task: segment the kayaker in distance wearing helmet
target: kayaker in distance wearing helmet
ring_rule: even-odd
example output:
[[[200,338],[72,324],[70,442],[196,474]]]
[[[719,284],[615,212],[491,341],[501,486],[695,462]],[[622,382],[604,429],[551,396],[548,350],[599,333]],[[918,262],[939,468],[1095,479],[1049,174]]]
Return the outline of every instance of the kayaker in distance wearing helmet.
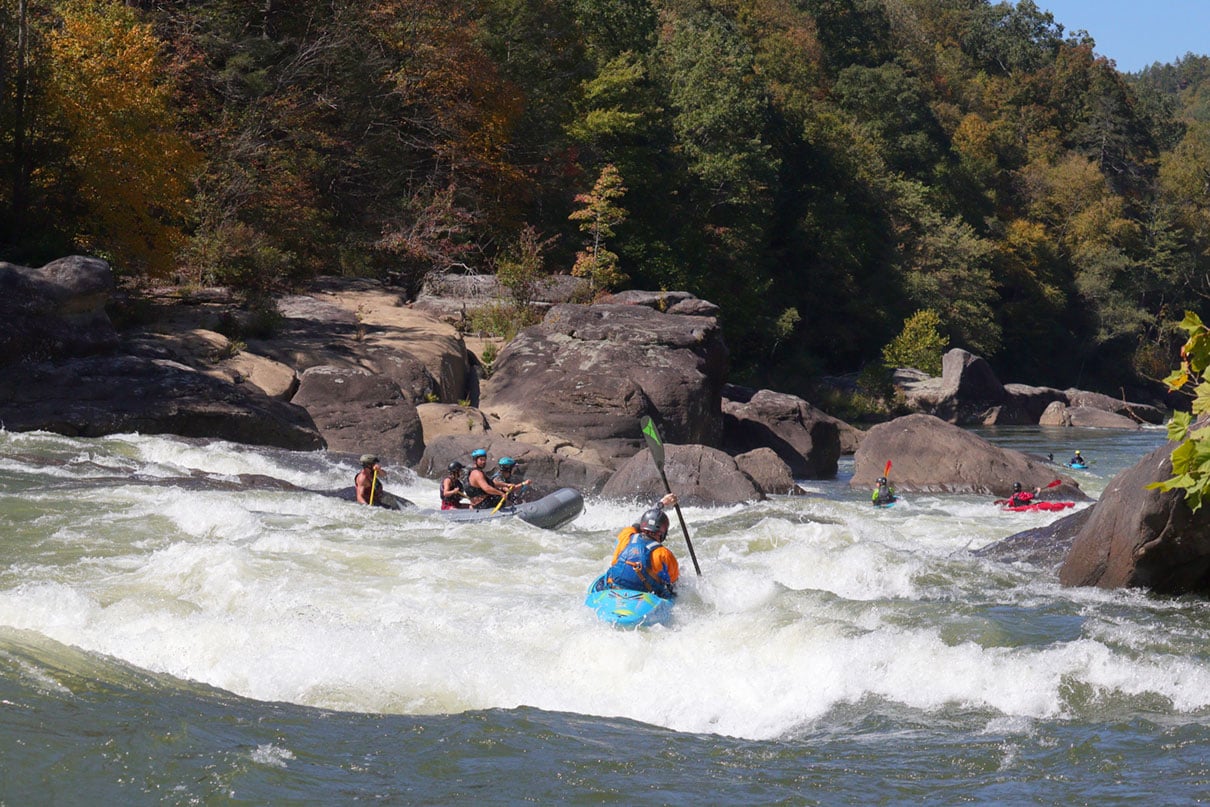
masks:
[[[876,506],[884,506],[893,503],[896,499],[894,488],[890,485],[887,477],[883,476],[878,478],[871,497],[872,503]]]
[[[1014,482],[1012,495],[1008,499],[1007,506],[1012,507],[1020,507],[1025,506],[1031,503],[1036,495],[1040,494],[1040,488],[1036,488],[1033,492],[1024,491],[1020,482]]]

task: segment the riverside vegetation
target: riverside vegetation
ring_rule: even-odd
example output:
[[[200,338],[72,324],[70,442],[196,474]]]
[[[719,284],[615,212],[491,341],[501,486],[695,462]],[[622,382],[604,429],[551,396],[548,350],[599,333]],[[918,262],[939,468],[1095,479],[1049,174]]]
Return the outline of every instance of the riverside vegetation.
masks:
[[[1202,180],[1210,163],[1210,113],[1205,100],[1210,58],[1193,55],[1131,75],[1119,73],[1084,31],[1068,31],[1031,0],[387,0],[358,3],[134,2],[51,0],[0,7],[0,256],[30,266],[76,252],[102,256],[130,283],[157,280],[234,287],[255,307],[319,274],[377,277],[414,294],[434,271],[501,272],[524,298],[536,276],[576,271],[595,288],[685,289],[718,304],[738,379],[801,393],[814,377],[880,365],[883,350],[917,312],[931,312],[940,338],[987,358],[1002,377],[1126,393],[1164,375],[1182,338],[1172,311],[1191,307],[1204,316],[1210,288],[1210,193]]]

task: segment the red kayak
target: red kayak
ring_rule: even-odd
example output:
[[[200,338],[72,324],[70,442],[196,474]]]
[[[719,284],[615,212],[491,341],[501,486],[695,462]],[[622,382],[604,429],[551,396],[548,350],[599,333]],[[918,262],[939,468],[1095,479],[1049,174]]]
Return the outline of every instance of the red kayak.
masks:
[[[1029,511],[1056,511],[1066,509],[1074,506],[1075,501],[1039,501],[1024,505],[1014,506],[1005,506],[1001,509],[1008,511],[1020,512]]]

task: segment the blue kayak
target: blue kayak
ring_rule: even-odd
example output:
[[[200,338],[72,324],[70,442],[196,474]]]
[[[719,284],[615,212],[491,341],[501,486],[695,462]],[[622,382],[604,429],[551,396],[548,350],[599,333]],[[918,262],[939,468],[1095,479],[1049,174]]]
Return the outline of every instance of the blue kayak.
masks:
[[[1086,469],[1087,465],[1083,463],[1066,463],[1066,466],[1073,469]]]
[[[670,617],[674,600],[659,597],[652,593],[633,590],[606,588],[603,574],[589,588],[585,602],[587,606],[593,609],[602,621],[621,627],[635,627],[663,623]]]

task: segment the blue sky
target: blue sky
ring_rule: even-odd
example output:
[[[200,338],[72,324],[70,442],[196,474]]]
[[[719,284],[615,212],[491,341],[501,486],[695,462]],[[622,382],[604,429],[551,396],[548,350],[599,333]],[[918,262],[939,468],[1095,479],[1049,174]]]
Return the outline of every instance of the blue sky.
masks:
[[[1095,52],[1114,60],[1120,72],[1135,72],[1155,62],[1172,62],[1190,52],[1200,55],[1210,55],[1210,0],[1035,0],[1038,7],[1052,13],[1056,22],[1063,24],[1066,33],[1081,29],[1086,30],[1096,42]]]

